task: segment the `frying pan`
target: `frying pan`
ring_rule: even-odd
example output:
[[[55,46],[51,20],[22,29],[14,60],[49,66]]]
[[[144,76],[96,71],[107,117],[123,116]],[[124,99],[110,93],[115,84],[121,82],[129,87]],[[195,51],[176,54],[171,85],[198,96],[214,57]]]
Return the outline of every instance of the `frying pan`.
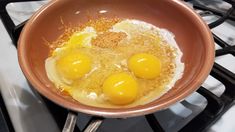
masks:
[[[38,92],[57,104],[76,112],[81,112],[102,117],[115,118],[123,118],[144,115],[164,109],[175,103],[180,101],[198,89],[199,87],[208,75],[212,67],[214,60],[214,44],[211,33],[208,27],[200,17],[195,12],[182,2],[178,0],[97,0],[53,0],[36,12],[26,24],[20,36],[18,43],[18,53],[19,63],[24,74],[31,84]],[[64,95],[57,91],[52,82],[48,78],[45,71],[45,60],[48,56],[49,51],[49,47],[45,44],[45,40],[49,42],[55,41],[64,31],[63,26],[68,25],[73,26],[84,23],[90,19],[102,16],[105,17],[116,17],[142,20],[152,24],[158,27],[167,29],[173,33],[180,49],[183,53],[182,61],[186,65],[182,79],[178,80],[174,87],[161,97],[150,103],[143,105],[130,108],[121,108],[117,109],[111,108],[101,108],[89,106],[75,101],[70,97]]]

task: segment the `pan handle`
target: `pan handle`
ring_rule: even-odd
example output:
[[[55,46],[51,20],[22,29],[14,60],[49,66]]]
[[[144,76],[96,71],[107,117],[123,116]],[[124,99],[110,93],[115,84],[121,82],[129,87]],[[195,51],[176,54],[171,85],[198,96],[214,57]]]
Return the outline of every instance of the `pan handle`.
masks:
[[[105,118],[97,117],[92,117],[91,121],[89,122],[87,127],[85,128],[83,132],[96,132],[98,128],[99,128],[102,123],[104,119]]]
[[[65,124],[63,129],[62,132],[73,132],[74,130],[77,118],[77,113],[75,112],[69,111],[69,112],[67,116]]]

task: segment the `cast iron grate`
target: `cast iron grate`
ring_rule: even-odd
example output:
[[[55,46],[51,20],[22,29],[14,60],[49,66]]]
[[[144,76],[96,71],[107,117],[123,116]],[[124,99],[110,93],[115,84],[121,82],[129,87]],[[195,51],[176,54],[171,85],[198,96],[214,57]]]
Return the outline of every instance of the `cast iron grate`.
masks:
[[[207,130],[210,126],[220,118],[232,105],[235,99],[235,74],[215,62],[212,70],[210,74],[212,76],[224,84],[225,90],[223,94],[219,97],[214,94],[202,86],[196,91],[200,94],[205,97],[208,103],[205,109],[182,128],[178,131],[185,132],[189,131],[194,132],[198,132]],[[16,26],[11,19],[5,8],[7,4],[12,2],[33,1],[41,1],[39,0],[0,0],[0,16],[3,23],[15,46],[17,47],[17,42],[21,31],[25,23],[24,22]],[[235,7],[235,2],[232,0],[223,0],[226,2],[231,4],[232,6],[227,12],[223,12],[198,4],[193,4],[193,8],[208,12],[214,15],[220,16],[220,18],[214,22],[210,23],[209,26],[211,28],[218,26],[227,20],[235,21],[235,16],[231,14],[234,13]],[[49,109],[56,121],[62,131],[68,113],[69,111],[59,106],[44,98],[43,98]],[[216,56],[226,55],[227,54],[231,54],[235,57],[235,46],[231,46],[220,38],[220,37],[213,34],[214,39],[216,43],[222,47],[222,49],[216,50]],[[151,127],[153,131],[160,132],[164,132],[164,130],[161,126],[154,114],[150,114],[145,116],[147,121]],[[88,128],[91,123],[91,126],[98,117],[93,117],[89,122],[85,128]],[[76,126],[74,132],[75,131],[82,131]],[[53,109],[57,109],[56,113]],[[60,115],[58,119],[58,115]],[[184,0],[189,1],[191,0]]]

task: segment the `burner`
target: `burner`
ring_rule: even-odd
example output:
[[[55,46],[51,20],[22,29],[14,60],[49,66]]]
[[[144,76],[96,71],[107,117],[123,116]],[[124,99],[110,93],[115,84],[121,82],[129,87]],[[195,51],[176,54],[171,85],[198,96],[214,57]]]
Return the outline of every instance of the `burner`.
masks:
[[[222,66],[215,62],[212,70],[210,75],[219,81],[225,86],[225,90],[220,97],[217,96],[213,93],[202,86],[196,91],[201,95],[207,100],[207,104],[204,110],[195,117],[190,121],[182,128],[178,131],[185,132],[189,131],[194,132],[204,131],[208,129],[214,123],[231,107],[235,98],[235,74],[230,71]],[[72,129],[70,125],[74,125],[76,124],[69,124],[74,122],[76,120],[75,115],[78,113],[71,112],[55,104],[43,97],[42,97],[51,113],[54,117],[57,123],[61,130],[64,128],[64,130],[68,129]],[[193,4],[193,8],[199,10],[204,11],[199,14],[206,15],[216,15],[220,17],[219,19],[209,24],[208,24],[211,29],[216,27],[223,23],[227,20],[235,21],[235,16],[233,15],[235,8],[235,0],[223,0],[232,5],[230,9],[225,12],[210,8],[206,6],[197,3]],[[0,15],[1,19],[13,42],[15,46],[17,46],[17,42],[21,31],[25,23],[24,22],[16,26],[11,19],[6,10],[5,7],[8,3],[13,2],[22,2],[22,0],[2,0],[0,3]],[[235,46],[230,45],[224,41],[217,35],[213,34],[214,39],[217,44],[223,48],[216,50],[216,57],[229,54],[235,56]],[[154,114],[150,114],[145,116],[146,120],[149,124],[153,131],[160,132],[164,132],[164,130],[157,118]],[[92,117],[84,127],[83,131],[92,130],[96,130],[102,122],[103,118],[96,117]],[[77,124],[74,131],[80,131]],[[23,0],[26,1],[31,1],[29,0]],[[190,0],[184,0],[187,1],[192,1]]]

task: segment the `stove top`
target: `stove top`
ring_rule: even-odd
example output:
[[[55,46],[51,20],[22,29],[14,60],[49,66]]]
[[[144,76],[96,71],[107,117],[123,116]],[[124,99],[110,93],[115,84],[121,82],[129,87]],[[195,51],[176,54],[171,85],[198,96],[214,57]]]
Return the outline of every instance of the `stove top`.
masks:
[[[235,56],[235,10],[235,0],[185,0],[187,4],[196,10],[208,24],[213,34],[216,45],[216,57],[214,65],[210,75],[200,88],[194,93],[181,102],[176,104],[165,110],[144,116],[125,119],[103,119],[86,115],[81,113],[76,113],[78,116],[76,126],[74,131],[83,131],[88,129],[95,123],[102,123],[97,131],[103,132],[110,131],[116,132],[125,131],[141,132],[144,131],[165,131],[170,132],[183,131],[220,131],[233,132],[235,128],[232,122],[235,117],[235,109],[234,105],[235,93]],[[42,131],[60,131],[63,129],[69,110],[60,107],[41,96],[30,88],[18,65],[16,50],[18,37],[26,21],[35,11],[48,2],[36,0],[32,1],[28,0],[0,0],[0,16],[2,23],[0,21],[0,43],[0,61],[5,63],[0,65],[0,83],[1,93],[5,106],[0,109],[5,109],[1,118],[5,127],[4,131],[17,131],[21,132]]]

